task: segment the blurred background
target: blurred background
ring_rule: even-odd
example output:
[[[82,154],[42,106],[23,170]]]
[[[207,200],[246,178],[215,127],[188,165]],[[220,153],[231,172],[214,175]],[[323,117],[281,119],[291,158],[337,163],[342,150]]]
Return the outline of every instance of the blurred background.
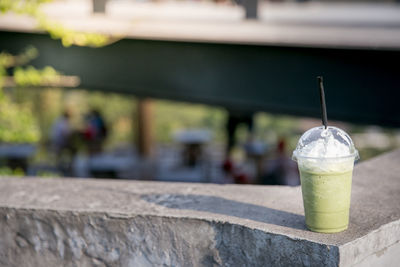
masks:
[[[1,0],[0,6],[0,175],[55,177],[85,177],[169,181],[256,184],[299,185],[299,178],[296,163],[291,160],[291,154],[301,134],[310,128],[321,125],[317,78],[324,75],[329,124],[345,130],[351,135],[363,161],[400,146],[400,111],[398,107],[400,83],[398,67],[400,54],[400,1],[355,1],[201,0],[30,0]]]

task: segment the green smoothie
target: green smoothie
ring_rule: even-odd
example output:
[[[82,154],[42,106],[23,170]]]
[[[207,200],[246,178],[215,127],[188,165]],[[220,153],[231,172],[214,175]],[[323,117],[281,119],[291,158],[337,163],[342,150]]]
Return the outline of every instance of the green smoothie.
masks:
[[[349,220],[349,212],[351,191],[352,175],[352,168],[344,172],[314,172],[309,169],[303,169],[299,167],[302,191],[307,228],[314,232],[332,233],[339,232],[347,229]]]
[[[315,232],[328,233],[334,233],[343,231],[348,228],[352,178],[352,174],[355,160],[359,158],[358,153],[349,135],[342,130],[338,128],[330,126],[327,127],[321,126],[312,128],[304,133],[299,140],[298,144],[292,158],[297,162],[299,168],[305,215],[306,224],[308,229]]]

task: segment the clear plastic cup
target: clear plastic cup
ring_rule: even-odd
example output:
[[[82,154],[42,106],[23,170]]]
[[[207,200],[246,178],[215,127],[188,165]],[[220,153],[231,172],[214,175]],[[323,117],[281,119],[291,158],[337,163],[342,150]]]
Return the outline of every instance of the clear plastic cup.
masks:
[[[342,231],[348,228],[352,177],[354,162],[359,158],[358,153],[349,135],[339,128],[333,127],[326,128],[322,126],[310,129],[301,136],[296,149],[293,153],[292,159],[297,161],[300,174],[302,191],[306,222],[307,227],[312,231],[326,233],[333,233]]]

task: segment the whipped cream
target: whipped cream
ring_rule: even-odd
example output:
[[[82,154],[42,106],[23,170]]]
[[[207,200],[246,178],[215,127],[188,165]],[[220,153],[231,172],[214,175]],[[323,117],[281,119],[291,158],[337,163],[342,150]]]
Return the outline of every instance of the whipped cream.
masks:
[[[329,134],[323,138],[317,140],[305,145],[305,146],[298,151],[298,155],[306,157],[325,158],[342,157],[351,155],[350,147],[346,144],[342,143],[336,139],[332,134]]]
[[[334,127],[329,127],[325,129],[322,127],[315,127],[306,132],[300,139],[297,147],[293,154],[293,159],[297,161],[300,169],[312,172],[341,172],[353,169],[354,160],[358,158],[358,153],[350,137],[341,129]]]

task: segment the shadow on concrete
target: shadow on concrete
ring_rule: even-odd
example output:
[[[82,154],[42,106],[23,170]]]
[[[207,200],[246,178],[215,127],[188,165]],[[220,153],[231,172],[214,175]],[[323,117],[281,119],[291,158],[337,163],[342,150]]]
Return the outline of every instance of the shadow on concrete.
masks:
[[[227,199],[219,197],[202,195],[195,195],[191,194],[187,195],[179,194],[145,194],[140,196],[142,200],[169,208],[175,209],[192,210],[226,215],[259,222],[303,230],[307,230],[304,221],[304,216],[289,212],[271,208]]]

